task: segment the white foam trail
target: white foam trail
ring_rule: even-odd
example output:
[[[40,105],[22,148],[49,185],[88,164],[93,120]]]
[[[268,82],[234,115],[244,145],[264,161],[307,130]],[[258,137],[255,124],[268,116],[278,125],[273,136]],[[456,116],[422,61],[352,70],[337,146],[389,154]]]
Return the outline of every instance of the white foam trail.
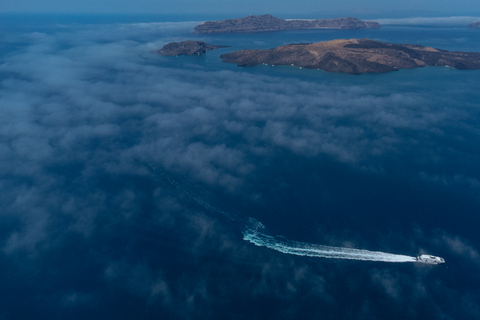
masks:
[[[287,239],[270,236],[264,233],[265,228],[263,224],[253,218],[249,218],[246,224],[246,228],[243,233],[244,239],[258,246],[263,246],[283,253],[303,256],[329,258],[357,260],[370,261],[395,262],[417,262],[416,258],[410,256],[358,249],[342,247],[325,246],[287,240]],[[195,192],[183,187],[174,179],[161,170],[148,163],[150,167],[168,181],[174,187],[183,192],[205,209],[213,213],[223,215],[231,220],[244,223],[245,220],[232,213],[221,210],[204,200]]]
[[[306,243],[287,240],[276,237],[270,236],[262,232],[264,228],[261,223],[251,218],[249,226],[244,232],[244,240],[249,241],[258,246],[263,246],[283,253],[303,256],[329,258],[357,260],[370,261],[393,262],[397,263],[404,262],[416,262],[416,258],[408,256],[374,251],[342,247],[336,247],[321,245],[317,245]]]

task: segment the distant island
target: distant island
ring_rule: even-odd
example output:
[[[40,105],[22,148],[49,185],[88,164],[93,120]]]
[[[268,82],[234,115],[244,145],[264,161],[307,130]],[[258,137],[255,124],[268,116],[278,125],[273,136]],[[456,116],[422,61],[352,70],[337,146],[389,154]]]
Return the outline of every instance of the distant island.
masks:
[[[470,28],[480,28],[480,21],[475,21],[477,22],[474,22],[468,25],[467,27]]]
[[[353,17],[326,19],[302,20],[298,19],[294,20],[278,18],[268,14],[256,16],[252,15],[241,18],[216,21],[208,21],[197,25],[194,29],[196,33],[203,34],[243,33],[250,33],[267,32],[291,30],[320,29],[359,29],[380,28],[380,24],[374,21],[363,21]]]
[[[220,55],[221,59],[228,63],[235,63],[239,66],[252,66],[260,64],[279,65],[289,65],[306,68],[321,69],[330,72],[340,72],[352,74],[373,73],[382,73],[397,70],[401,68],[411,68],[429,66],[443,66],[461,69],[480,69],[480,53],[474,52],[464,52],[450,51],[410,44],[394,44],[366,39],[354,39],[346,40],[341,39],[310,44],[292,44],[266,50],[242,50]]]
[[[222,48],[229,47],[227,46],[211,45],[201,41],[186,40],[188,41],[176,42],[172,42],[165,45],[157,52],[160,54],[166,56],[191,55],[204,55],[207,51]]]

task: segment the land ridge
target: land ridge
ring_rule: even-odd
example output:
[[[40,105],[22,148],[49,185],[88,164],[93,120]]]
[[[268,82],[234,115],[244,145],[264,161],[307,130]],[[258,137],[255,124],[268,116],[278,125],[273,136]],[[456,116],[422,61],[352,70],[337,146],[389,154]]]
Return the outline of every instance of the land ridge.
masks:
[[[284,19],[273,16],[269,14],[263,15],[252,15],[241,18],[216,21],[207,21],[197,25],[194,29],[195,33],[204,34],[239,33],[249,33],[268,32],[292,30],[323,29],[359,29],[380,28],[380,24],[374,21],[364,21],[353,17],[349,17],[325,19]]]
[[[172,42],[165,45],[157,52],[160,54],[166,56],[193,55],[202,55],[211,50],[228,47],[228,46],[211,45],[202,41],[186,40],[187,41],[176,42]]]
[[[257,50],[247,49],[224,54],[220,56],[223,62],[235,63],[239,66],[252,66],[260,64],[279,65],[290,65],[305,68],[320,69],[330,72],[340,72],[352,74],[373,73],[382,73],[397,70],[403,68],[412,68],[428,66],[445,66],[460,69],[480,69],[480,52],[467,52],[449,51],[412,44],[395,44],[365,39],[338,39],[335,40],[310,44],[291,44],[265,50]]]

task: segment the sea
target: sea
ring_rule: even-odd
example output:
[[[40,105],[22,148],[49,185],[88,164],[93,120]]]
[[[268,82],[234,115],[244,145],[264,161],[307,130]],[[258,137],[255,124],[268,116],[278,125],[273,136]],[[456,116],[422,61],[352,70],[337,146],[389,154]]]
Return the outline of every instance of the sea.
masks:
[[[220,54],[243,49],[266,49],[293,43],[309,43],[338,39],[367,38],[383,42],[417,44],[452,51],[480,52],[480,30],[466,28],[465,18],[386,19],[380,29],[287,31],[271,33],[205,35],[192,33],[194,26],[204,21],[235,17],[188,15],[76,15],[0,14],[0,319],[480,319],[480,70],[459,70],[448,67],[425,67],[380,74],[352,75],[286,66],[241,67],[222,62]],[[196,40],[226,47],[198,56],[160,56],[157,51],[168,42]],[[445,264],[429,265],[414,261],[422,253],[445,258]]]

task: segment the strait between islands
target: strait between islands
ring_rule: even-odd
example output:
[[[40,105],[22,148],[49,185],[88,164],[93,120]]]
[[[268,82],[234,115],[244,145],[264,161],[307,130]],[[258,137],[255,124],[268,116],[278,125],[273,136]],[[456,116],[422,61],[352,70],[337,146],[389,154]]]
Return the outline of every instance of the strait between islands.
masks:
[[[411,44],[395,44],[365,39],[338,39],[330,41],[307,44],[291,44],[265,50],[255,50],[249,49],[237,51],[220,55],[224,62],[236,64],[240,67],[245,66],[254,66],[259,64],[278,65],[289,65],[303,68],[320,69],[329,72],[340,72],[352,74],[373,73],[383,73],[405,68],[412,68],[428,66],[442,66],[460,69],[480,69],[480,52],[469,52],[449,51]],[[191,55],[204,55],[207,51],[226,47],[222,46],[211,45],[201,41],[171,42],[158,51],[159,54],[168,56]]]
[[[428,66],[443,66],[460,69],[480,69],[480,53],[474,52],[467,52],[449,51],[412,44],[395,44],[365,39],[340,39],[331,41],[314,43],[291,44],[265,50],[242,50],[220,55],[223,62],[234,63],[241,67],[261,64],[276,65],[290,65],[303,68],[320,69],[330,72],[340,72],[352,74],[373,73],[382,73],[405,68],[412,68]],[[269,32],[291,30],[320,29],[356,29],[379,28],[379,23],[372,21],[364,21],[354,18],[315,19],[311,20],[289,20],[278,18],[267,14],[259,16],[248,16],[243,18],[204,22],[194,27],[195,33],[210,34],[241,33]],[[157,52],[163,55],[204,55],[207,51],[225,47],[213,45],[200,41],[171,42]],[[480,22],[468,26],[474,28],[480,26]]]
[[[307,44],[291,44],[264,50],[255,50],[249,49],[237,51],[220,55],[224,62],[236,64],[240,67],[245,66],[254,66],[259,64],[278,65],[289,65],[303,68],[320,69],[329,72],[339,72],[352,74],[373,73],[382,73],[404,69],[428,66],[442,66],[460,69],[480,69],[480,52],[469,52],[449,51],[412,44],[395,44],[365,39],[338,39],[330,41]],[[211,45],[201,41],[171,42],[158,51],[159,54],[168,56],[191,55],[204,55],[207,51],[226,47],[222,46]]]
[[[396,70],[403,68],[412,68],[428,66],[443,66],[460,69],[480,69],[480,53],[472,52],[449,51],[412,44],[395,44],[365,39],[340,39],[310,44],[291,44],[265,50],[242,50],[224,54],[220,56],[223,62],[235,63],[239,66],[252,66],[260,64],[279,65],[290,65],[303,68],[320,69],[330,72],[340,72],[352,74],[373,73],[382,73]],[[379,28],[379,24],[374,21],[364,21],[350,17],[344,18],[301,20],[289,20],[278,18],[267,14],[258,16],[251,15],[243,18],[204,22],[194,27],[195,33],[206,34],[247,33],[313,29],[356,29]],[[191,55],[204,55],[207,51],[226,47],[222,46],[211,45],[201,41],[183,41],[169,43],[159,50],[158,54],[170,56]],[[480,28],[480,21],[468,26],[472,28]]]

